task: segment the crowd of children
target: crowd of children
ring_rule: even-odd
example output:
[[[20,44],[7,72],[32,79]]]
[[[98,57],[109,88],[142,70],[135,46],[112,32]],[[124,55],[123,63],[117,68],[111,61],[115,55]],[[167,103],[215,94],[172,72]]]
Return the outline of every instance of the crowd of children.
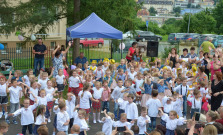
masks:
[[[195,112],[200,112],[207,101],[210,97],[209,84],[205,84],[203,81],[189,80],[197,75],[197,66],[189,62],[194,59],[187,58],[182,58],[180,62],[175,62],[175,67],[173,67],[173,62],[167,59],[162,63],[161,59],[157,58],[152,62],[138,62],[133,60],[128,63],[124,58],[118,64],[111,60],[105,59],[96,65],[96,61],[92,61],[92,65],[85,65],[85,71],[82,70],[82,65],[73,68],[70,72],[70,76],[64,74],[63,70],[59,69],[55,78],[52,77],[53,68],[50,74],[41,70],[39,76],[35,77],[32,69],[28,70],[27,75],[22,76],[21,71],[17,70],[14,72],[14,76],[10,74],[8,80],[2,73],[0,76],[0,118],[4,117],[7,123],[17,124],[16,116],[21,115],[22,134],[26,135],[26,129],[31,134],[37,135],[37,129],[42,125],[46,125],[53,120],[54,130],[53,135],[58,131],[64,131],[67,135],[69,130],[74,123],[80,126],[80,135],[84,135],[91,130],[89,125],[93,126],[96,122],[103,123],[103,127],[98,127],[98,130],[102,130],[106,135],[111,135],[113,127],[120,127],[119,130],[126,128],[130,129],[134,125],[138,126],[140,135],[153,131],[157,125],[156,121],[157,117],[161,117],[161,124],[167,128],[166,135],[174,135],[174,131],[178,125],[183,125],[187,119],[187,105],[191,106],[191,118]],[[7,109],[7,103],[10,102],[10,107],[9,112]],[[89,121],[89,116],[93,116],[93,122]],[[110,108],[110,104],[114,104],[114,108]],[[55,117],[52,119],[52,113],[55,113]],[[10,95],[10,100],[8,101],[8,92]],[[103,112],[105,117],[100,117]],[[23,107],[19,106],[23,101]]]

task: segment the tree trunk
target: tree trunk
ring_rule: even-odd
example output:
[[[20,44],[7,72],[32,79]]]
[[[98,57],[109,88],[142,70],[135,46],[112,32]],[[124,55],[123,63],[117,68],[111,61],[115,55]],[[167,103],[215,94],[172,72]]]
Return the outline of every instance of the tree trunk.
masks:
[[[74,0],[74,24],[78,23],[80,20],[80,0]],[[80,38],[77,38],[73,40],[73,46],[74,44],[73,51],[73,62],[72,65],[74,62],[76,57],[78,57],[80,52],[79,50],[80,42]]]

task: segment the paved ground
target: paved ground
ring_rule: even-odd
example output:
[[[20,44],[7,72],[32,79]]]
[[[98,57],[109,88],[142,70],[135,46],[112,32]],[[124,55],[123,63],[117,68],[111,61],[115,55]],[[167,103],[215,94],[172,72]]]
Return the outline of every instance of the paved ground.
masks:
[[[7,134],[5,135],[18,135],[16,134],[21,133],[22,129],[22,128],[20,124],[20,115],[17,119],[19,124],[18,125],[10,124],[9,130]],[[94,134],[98,131],[101,131],[102,129],[102,124],[96,123],[98,124],[93,124],[92,119],[92,115],[91,113],[90,121],[90,125],[91,127],[89,132],[88,130],[88,135],[96,135]],[[54,115],[52,116],[51,117],[52,122],[47,124],[48,130],[49,128],[49,132],[50,134],[48,135],[52,135],[53,129],[53,121]],[[111,101],[110,106],[111,111],[113,111],[114,106],[114,102],[113,104]],[[160,118],[157,119],[157,124],[159,124],[160,120]],[[101,114],[101,118],[104,117],[104,114]],[[4,120],[4,118],[1,118],[1,120]],[[184,126],[181,127],[185,128],[185,124]],[[27,135],[28,135],[28,131],[27,130]],[[140,116],[140,113],[139,114]],[[188,115],[189,117],[189,114]]]

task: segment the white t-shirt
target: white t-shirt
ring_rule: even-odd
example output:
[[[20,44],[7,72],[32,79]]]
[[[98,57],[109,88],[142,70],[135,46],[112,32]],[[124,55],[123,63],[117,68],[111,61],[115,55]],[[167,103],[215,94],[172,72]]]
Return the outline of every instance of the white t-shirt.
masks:
[[[79,85],[80,81],[78,76],[74,77],[72,75],[69,79],[69,87],[74,87],[75,88],[79,87]]]
[[[44,97],[43,98],[38,96],[37,98],[38,100],[38,105],[45,105],[46,107],[47,103],[47,102],[52,101],[53,97],[51,94],[48,94]]]
[[[148,115],[151,117],[157,117],[158,113],[158,109],[161,107],[161,103],[159,99],[154,99],[153,98],[149,99],[146,103],[146,105],[148,109]]]
[[[68,120],[70,120],[70,118],[67,112],[66,111],[62,112],[61,111],[57,113],[57,130],[60,131],[68,131],[68,129],[69,125],[64,125],[64,123]]]
[[[63,84],[64,82],[64,80],[65,76],[63,74],[62,76],[56,75],[56,83],[59,84]]]
[[[114,122],[109,115],[106,119],[105,117],[105,121],[103,121],[104,125],[103,123],[102,132],[106,133],[104,134],[106,135],[111,135],[112,131],[112,127]]]
[[[92,95],[89,91],[85,91],[83,95],[83,97],[81,97],[81,96],[83,92],[84,91],[80,91],[78,95],[80,98],[80,108],[83,109],[89,109],[90,107],[89,99],[92,98]]]
[[[20,91],[22,91],[22,88],[19,86],[16,87],[16,88],[12,86],[12,87],[9,88],[10,94],[10,102],[13,103],[19,103],[19,99]]]
[[[147,125],[146,120],[148,120],[150,124],[150,121],[151,123],[150,118],[147,114],[146,117],[144,117],[140,116],[137,121],[137,125],[139,128],[139,134],[144,134],[145,132],[146,130],[147,132],[146,127],[146,123]]]
[[[38,115],[36,118],[35,126],[36,125],[40,125],[45,122],[45,116],[43,115]]]
[[[95,74],[96,78],[103,78],[105,74],[103,69],[99,70],[101,71],[96,70],[92,73]]]
[[[7,96],[6,89],[6,83],[2,85],[0,83],[0,96]]]
[[[38,88],[34,89],[31,87],[30,86],[30,90],[37,98],[38,94]],[[33,102],[35,99],[32,94],[30,94],[30,98]]]
[[[144,80],[143,79],[139,80],[137,78],[135,84],[136,82],[136,91],[139,92],[142,90],[138,87],[142,87]]]
[[[30,81],[28,76],[26,74],[23,78],[25,79],[25,84],[29,86],[30,88]]]
[[[38,81],[39,84],[41,84],[40,90],[45,89],[47,86],[47,82],[49,79],[48,78],[44,80],[40,79]]]
[[[134,71],[133,73],[129,72],[128,73],[128,78],[132,79],[133,81],[135,77],[135,75],[138,73]]]
[[[73,114],[73,116],[74,120],[73,125],[77,124],[75,125],[79,125],[80,129],[80,131],[88,130],[88,126],[86,120],[84,119],[80,119],[78,116],[78,114],[76,110]]]
[[[54,89],[52,86],[49,90],[48,86],[46,89],[45,87],[46,95],[49,94],[53,94],[51,93],[55,90]]]
[[[93,87],[92,90],[94,91],[93,95],[94,99],[100,99],[102,95],[102,93],[104,89],[103,88],[99,88],[99,90],[95,87]]]

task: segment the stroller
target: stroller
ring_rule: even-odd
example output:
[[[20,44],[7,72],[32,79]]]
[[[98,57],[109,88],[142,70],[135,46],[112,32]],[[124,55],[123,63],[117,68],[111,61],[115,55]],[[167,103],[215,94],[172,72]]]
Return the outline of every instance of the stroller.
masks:
[[[8,59],[2,59],[0,62],[0,66],[2,71],[11,71],[13,68],[13,63]]]

